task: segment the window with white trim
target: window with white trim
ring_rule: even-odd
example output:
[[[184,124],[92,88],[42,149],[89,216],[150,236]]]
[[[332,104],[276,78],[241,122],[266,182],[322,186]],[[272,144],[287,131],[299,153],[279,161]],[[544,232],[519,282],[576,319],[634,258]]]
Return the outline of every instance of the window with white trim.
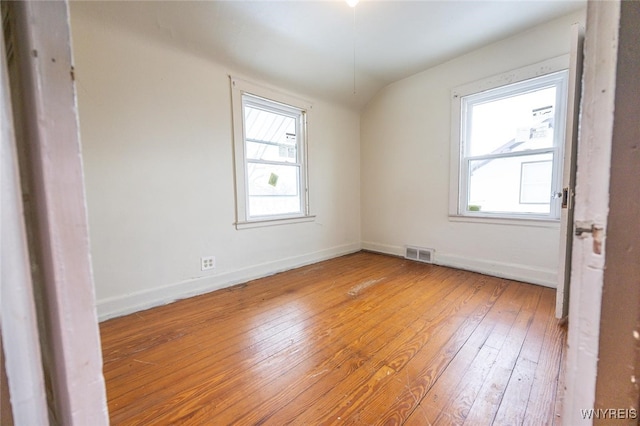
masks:
[[[234,151],[235,157],[237,225],[276,221],[279,223],[309,218],[306,155],[306,133],[307,117],[309,106],[302,101],[241,80],[231,78],[234,131]]]
[[[472,217],[556,220],[560,218],[560,201],[556,198],[561,188],[566,106],[567,71],[561,71],[499,85],[500,78],[493,80],[499,84],[480,85],[474,89],[473,84],[453,91],[453,99],[454,128],[452,132],[454,148],[455,162],[452,166],[457,172],[452,177],[452,188],[456,189],[452,215]]]

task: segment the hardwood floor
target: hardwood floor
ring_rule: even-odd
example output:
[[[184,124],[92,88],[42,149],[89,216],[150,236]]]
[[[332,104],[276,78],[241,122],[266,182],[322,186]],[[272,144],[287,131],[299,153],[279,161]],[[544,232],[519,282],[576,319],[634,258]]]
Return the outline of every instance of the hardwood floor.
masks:
[[[554,318],[555,290],[363,251],[102,323],[101,330],[110,417],[112,425],[187,424],[271,424],[399,424],[538,425],[558,423],[561,401],[558,383],[565,346],[565,331]]]

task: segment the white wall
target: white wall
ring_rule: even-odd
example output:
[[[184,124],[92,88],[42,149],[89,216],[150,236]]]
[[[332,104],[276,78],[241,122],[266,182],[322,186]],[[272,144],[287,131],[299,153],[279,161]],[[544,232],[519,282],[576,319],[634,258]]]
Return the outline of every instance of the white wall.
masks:
[[[75,11],[71,3],[74,49],[83,153],[85,167],[92,255],[99,317],[103,319],[234,284],[243,281],[360,249],[360,146],[359,113],[309,98],[314,104],[309,123],[309,165],[311,210],[317,217],[315,222],[238,230],[233,225],[235,219],[231,111],[228,75],[234,71],[192,54],[105,24]],[[200,256],[216,255],[217,267],[214,271],[200,272]]]
[[[386,87],[365,108],[361,117],[361,160],[362,228],[363,248],[402,255],[406,244],[436,249],[436,263],[438,263],[555,287],[558,261],[559,226],[529,226],[449,221],[448,214],[451,116],[450,93],[452,88],[519,68],[568,53],[571,23],[584,22],[584,11],[552,21],[508,39],[489,45]]]

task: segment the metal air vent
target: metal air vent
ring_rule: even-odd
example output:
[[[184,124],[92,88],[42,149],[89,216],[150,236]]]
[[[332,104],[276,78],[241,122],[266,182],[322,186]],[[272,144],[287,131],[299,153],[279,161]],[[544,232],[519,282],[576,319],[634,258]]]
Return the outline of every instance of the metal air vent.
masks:
[[[425,263],[433,263],[435,250],[434,249],[417,247],[413,246],[406,246],[405,259],[413,260]]]

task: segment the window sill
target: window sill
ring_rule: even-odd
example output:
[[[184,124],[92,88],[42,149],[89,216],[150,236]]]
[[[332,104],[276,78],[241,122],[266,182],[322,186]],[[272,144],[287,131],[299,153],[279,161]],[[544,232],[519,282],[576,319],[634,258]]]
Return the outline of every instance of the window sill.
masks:
[[[526,218],[501,217],[481,216],[453,215],[449,215],[449,221],[454,222],[460,222],[479,223],[499,225],[518,226],[548,228],[560,229],[560,219]]]
[[[238,222],[234,224],[237,230],[257,228],[261,227],[274,226],[299,223],[311,222],[315,220],[316,215],[311,215],[305,216],[291,218],[269,219],[264,219],[252,221]]]

